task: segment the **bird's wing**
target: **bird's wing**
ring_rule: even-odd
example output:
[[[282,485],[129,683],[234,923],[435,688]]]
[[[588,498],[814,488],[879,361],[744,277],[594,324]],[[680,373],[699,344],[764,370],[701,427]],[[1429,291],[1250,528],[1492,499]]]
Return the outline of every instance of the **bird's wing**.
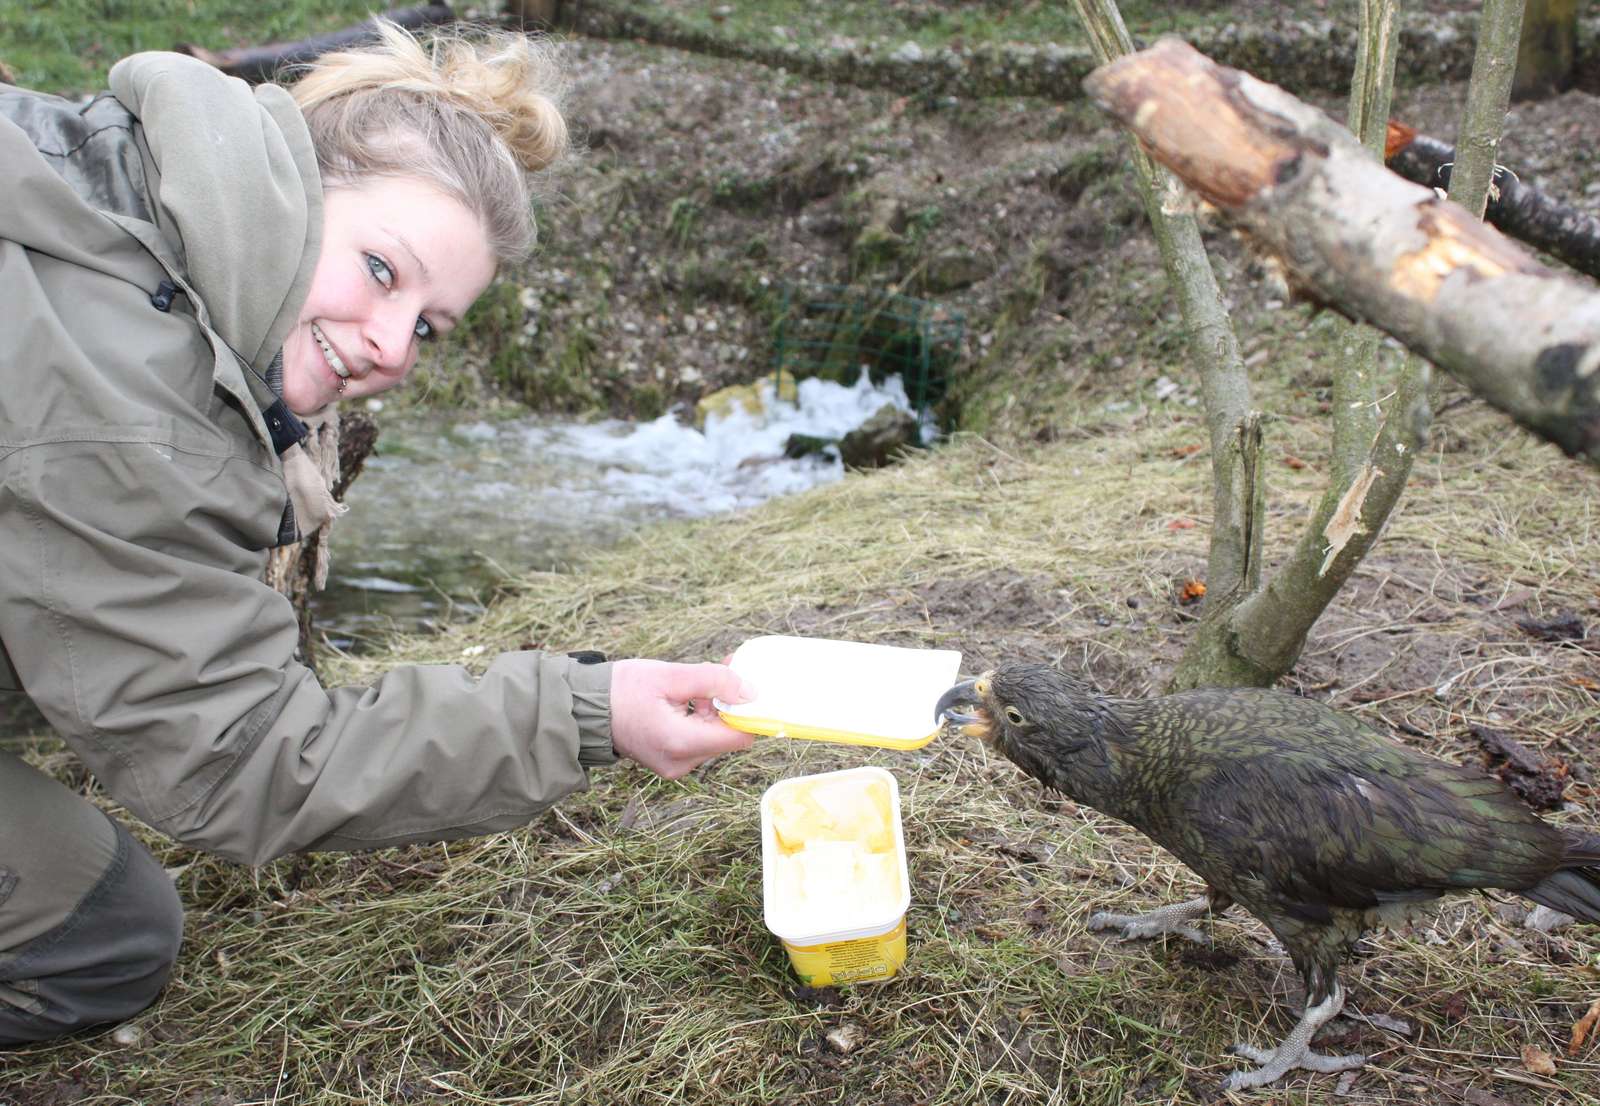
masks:
[[[1468,888],[1528,886],[1551,868],[1552,831],[1492,778],[1413,753],[1394,743],[1344,747],[1335,739],[1331,748],[1262,748],[1253,755],[1229,758],[1187,799],[1184,817],[1189,823],[1182,849],[1167,845],[1208,881],[1245,902],[1268,893],[1283,909],[1319,921],[1330,907],[1362,909]]]

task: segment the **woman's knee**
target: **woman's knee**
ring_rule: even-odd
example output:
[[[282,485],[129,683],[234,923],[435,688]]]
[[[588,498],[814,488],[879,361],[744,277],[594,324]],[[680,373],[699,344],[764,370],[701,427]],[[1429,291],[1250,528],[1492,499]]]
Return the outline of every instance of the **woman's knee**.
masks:
[[[181,902],[171,877],[150,852],[119,825],[116,829],[129,845],[128,871],[122,885],[100,909],[109,924],[134,931],[119,947],[131,999],[140,1003],[130,1014],[148,1005],[170,978],[181,947],[184,917]]]
[[[151,1005],[170,977],[181,945],[183,914],[173,882],[148,850],[118,825],[115,857],[104,875],[55,927],[23,945],[0,954],[0,1044],[50,1039],[96,1025],[122,1021]]]

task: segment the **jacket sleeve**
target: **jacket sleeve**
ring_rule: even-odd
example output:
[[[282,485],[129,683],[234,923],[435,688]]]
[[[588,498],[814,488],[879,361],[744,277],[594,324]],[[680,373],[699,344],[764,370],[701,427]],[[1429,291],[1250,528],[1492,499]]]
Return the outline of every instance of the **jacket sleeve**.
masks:
[[[263,534],[248,532],[240,497],[259,502],[278,477],[245,458],[176,441],[79,441],[44,441],[11,451],[0,465],[0,636],[9,644],[26,691],[112,795],[149,824],[195,847],[254,864],[301,849],[349,850],[490,832],[522,824],[561,797],[586,786],[589,766],[610,763],[609,665],[532,652],[502,654],[478,677],[457,666],[400,666],[368,686],[326,690],[292,657],[298,627],[289,601],[261,581]]]

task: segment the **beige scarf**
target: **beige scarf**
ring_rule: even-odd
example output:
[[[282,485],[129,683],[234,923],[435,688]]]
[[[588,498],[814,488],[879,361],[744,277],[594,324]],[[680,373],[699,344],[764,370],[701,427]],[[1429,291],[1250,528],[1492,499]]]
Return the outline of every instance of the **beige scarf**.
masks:
[[[284,476],[301,539],[298,543],[273,550],[268,562],[267,581],[279,590],[288,593],[289,582],[305,550],[309,547],[314,558],[308,578],[319,591],[326,585],[330,555],[329,538],[333,521],[348,510],[348,506],[334,498],[332,491],[339,478],[339,418],[336,404],[329,404],[316,413],[300,417],[309,432],[303,442],[291,447],[282,454]]]

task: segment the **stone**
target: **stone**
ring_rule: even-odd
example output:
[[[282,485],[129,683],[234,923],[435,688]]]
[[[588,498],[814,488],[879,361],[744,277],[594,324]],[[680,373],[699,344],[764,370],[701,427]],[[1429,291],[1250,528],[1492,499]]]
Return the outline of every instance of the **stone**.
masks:
[[[789,459],[798,459],[808,456],[821,454],[838,447],[837,439],[800,433],[794,433],[787,439],[784,450],[784,456]]]
[[[738,408],[753,416],[760,417],[766,413],[766,391],[772,382],[772,376],[764,376],[754,382],[730,386],[708,394],[698,401],[695,408],[694,426],[703,430],[710,415],[725,419]],[[779,400],[795,403],[798,393],[798,387],[793,375],[781,369],[777,375],[776,395]]]
[[[860,469],[883,467],[891,462],[897,452],[920,444],[917,416],[890,404],[885,404],[860,427],[846,434],[839,442],[840,454],[846,467]]]
[[[926,290],[934,294],[959,290],[980,282],[995,273],[995,266],[993,262],[967,250],[957,248],[942,250],[929,261],[922,282]]]

